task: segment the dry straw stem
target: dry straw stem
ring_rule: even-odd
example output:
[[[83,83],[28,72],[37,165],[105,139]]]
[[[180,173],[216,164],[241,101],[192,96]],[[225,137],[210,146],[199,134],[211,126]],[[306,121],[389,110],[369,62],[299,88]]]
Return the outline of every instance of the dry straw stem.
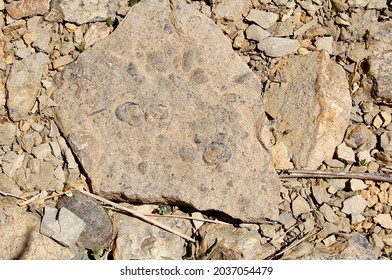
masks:
[[[190,220],[202,221],[203,222],[214,223],[216,224],[231,225],[228,223],[216,220],[212,220],[200,218],[191,217],[176,215],[169,215],[151,214],[145,214],[145,216],[157,217],[166,218],[178,218]]]
[[[297,170],[293,169],[291,170],[283,170],[284,173],[279,175],[280,179],[297,178],[329,178],[334,179],[338,178],[343,179],[357,179],[388,182],[392,183],[392,177],[386,174],[365,173],[345,172],[340,172],[320,170]]]
[[[196,241],[194,239],[163,224],[135,211],[106,199],[80,189],[76,190],[80,192],[97,200],[109,205],[113,206],[113,207],[118,209],[129,213],[138,218],[147,222],[163,229],[179,236],[189,241],[194,242]]]

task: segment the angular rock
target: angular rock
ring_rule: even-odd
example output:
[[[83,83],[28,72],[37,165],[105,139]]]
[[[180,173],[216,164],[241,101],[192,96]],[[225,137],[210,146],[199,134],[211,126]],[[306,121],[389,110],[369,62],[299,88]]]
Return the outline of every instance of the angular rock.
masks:
[[[116,214],[113,223],[115,235],[114,243],[113,258],[116,260],[127,260],[131,259],[142,260],[162,260],[165,256],[172,259],[181,260],[184,253],[184,239],[176,235],[140,220],[130,216],[121,214]],[[184,219],[178,218],[159,218],[159,222],[184,234],[190,236],[192,226],[190,222]],[[129,208],[140,213],[150,213],[158,207],[153,205],[133,206],[126,205]],[[175,215],[185,215],[183,212],[176,211]]]
[[[289,228],[296,223],[296,220],[291,213],[287,212],[284,212],[280,214],[278,218],[278,222],[282,223],[287,230]]]
[[[270,89],[264,95],[266,112],[275,120],[273,125],[277,142],[282,141],[289,151],[289,156],[297,168],[304,168],[317,169],[323,160],[332,158],[336,147],[342,140],[349,121],[351,106],[351,101],[348,84],[344,69],[328,58],[328,54],[324,52],[315,52],[306,56],[290,58],[286,67],[282,70],[288,82],[279,86],[272,84]]]
[[[73,1],[63,0],[56,0],[57,4],[56,7],[60,10],[58,11],[65,21],[72,22],[76,23],[80,25],[84,23],[99,21],[104,21],[110,16],[114,16],[118,8],[118,4],[119,0],[99,0],[93,1],[77,0]]]
[[[41,85],[40,81],[42,76],[47,70],[47,65],[49,62],[48,56],[42,53],[36,53],[31,55],[20,61],[16,61],[12,66],[6,85],[8,93],[7,105],[10,118],[14,121],[18,121],[28,115],[34,104]]]
[[[293,200],[292,205],[293,216],[297,218],[301,214],[310,212],[310,207],[307,201],[300,195],[299,195]]]
[[[256,9],[252,9],[249,13],[246,18],[249,21],[254,22],[258,25],[264,29],[267,29],[271,27],[276,23],[279,18],[279,15],[271,12],[261,11]]]
[[[202,239],[208,239],[206,243],[210,246],[204,249],[210,249],[213,244],[217,241],[218,242],[222,241],[221,246],[219,246],[217,253],[213,255],[213,259],[220,259],[251,260],[262,260],[275,252],[269,250],[265,252],[265,248],[262,246],[261,235],[256,231],[252,231],[242,228],[236,228],[231,225],[209,224],[204,224],[199,230]],[[201,256],[206,256],[207,252],[197,252]]]
[[[360,195],[356,195],[346,199],[343,203],[343,205],[342,212],[348,214],[361,214],[365,209],[367,205],[368,204],[366,200],[364,200]]]
[[[266,38],[270,36],[270,33],[266,31],[262,28],[254,24],[252,24],[247,28],[245,32],[247,39],[252,40],[259,42]]]
[[[277,219],[280,182],[272,165],[268,149],[269,131],[259,98],[261,86],[257,78],[233,51],[230,43],[212,21],[182,1],[176,1],[172,11],[169,1],[150,0],[141,2],[134,6],[118,28],[110,35],[82,53],[77,62],[68,66],[57,80],[59,90],[53,94],[56,104],[56,123],[69,142],[91,181],[93,190],[103,196],[147,203],[164,202],[189,205],[201,210],[217,210],[250,223],[264,218]]]
[[[0,123],[0,146],[4,146],[5,145],[9,146],[12,145],[16,135],[16,126],[10,122],[5,122],[7,123]]]
[[[105,23],[107,22],[98,22],[100,23],[95,23],[91,25],[89,29],[86,32],[84,37],[85,41],[85,47],[89,47],[96,43],[98,41],[104,38],[110,34],[111,28]]]
[[[14,1],[6,5],[6,10],[9,15],[14,19],[20,19],[25,17],[29,17],[37,15],[43,15],[49,11],[49,6],[50,0],[22,0],[18,1]]]
[[[81,234],[84,230],[86,226],[83,220],[73,213],[64,207],[59,210],[58,215],[58,220],[59,226],[61,230],[59,232],[55,232],[51,237],[60,243],[69,247],[73,246],[79,238]]]
[[[373,23],[369,29],[370,43],[370,49],[372,53],[369,59],[370,69],[370,73],[374,78],[375,81],[374,86],[374,93],[376,97],[390,101],[392,100],[392,92],[391,90],[392,78],[390,74],[392,71],[392,46],[391,42],[392,32],[392,22],[388,21],[381,23]]]
[[[381,136],[381,142],[380,140],[381,148],[386,152],[392,152],[392,131],[385,131]]]
[[[319,209],[320,212],[322,213],[326,220],[332,223],[338,222],[339,218],[335,213],[332,208],[328,204],[324,203]]]
[[[331,200],[331,196],[327,191],[325,186],[321,185],[315,185],[313,186],[312,187],[312,194],[316,200],[320,205],[324,203],[324,202],[328,202]]]
[[[355,156],[355,154],[352,148],[348,147],[343,141],[336,149],[336,155],[338,159],[349,164],[351,164],[355,162],[356,161]]]
[[[217,2],[217,4],[213,6],[213,10],[216,19],[223,19],[229,21],[237,21],[242,19],[242,16],[246,14],[251,9],[252,5],[252,1],[250,0],[237,1],[235,0],[224,0]]]
[[[25,154],[18,154],[13,151],[11,151],[7,153],[2,157],[2,162],[1,162],[3,173],[10,177],[13,177],[17,169],[21,167],[23,163],[24,157],[25,159]]]
[[[257,48],[262,51],[268,56],[273,57],[279,57],[284,56],[297,50],[300,46],[299,40],[283,38],[275,37],[268,37],[257,44]]]
[[[102,206],[95,200],[79,192],[73,192],[72,197],[62,196],[55,207],[60,208],[64,207],[66,208],[78,216],[87,225],[80,236],[79,240],[86,249],[97,249],[105,247],[111,239],[113,230],[111,221]]]
[[[384,228],[388,229],[392,229],[392,219],[391,214],[378,214],[374,219],[374,221],[381,225]]]
[[[0,173],[0,191],[10,194],[17,195],[17,196],[21,195],[22,192],[20,191],[19,187],[15,182],[14,180],[9,177],[5,174],[4,173]]]
[[[355,179],[351,179],[350,182],[350,188],[352,191],[356,191],[365,189],[369,187],[369,186],[364,183],[363,180]]]
[[[274,168],[277,169],[293,169],[293,165],[289,158],[287,149],[282,142],[277,142],[271,149],[272,156],[274,163]]]

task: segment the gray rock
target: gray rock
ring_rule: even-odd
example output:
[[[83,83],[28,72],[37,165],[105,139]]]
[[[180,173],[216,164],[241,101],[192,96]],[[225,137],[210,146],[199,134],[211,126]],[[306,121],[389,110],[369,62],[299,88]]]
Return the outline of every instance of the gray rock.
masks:
[[[48,56],[42,53],[35,53],[20,61],[16,61],[12,66],[6,85],[8,93],[7,105],[10,118],[14,121],[18,121],[23,118],[26,117],[32,108],[35,102],[41,85],[40,81],[42,76],[47,70],[47,65],[49,62]]]
[[[48,24],[44,24],[38,27],[37,30],[37,40],[34,41],[32,45],[35,48],[39,51],[49,54],[53,51],[53,47],[54,45],[52,37],[53,37],[53,33],[52,26]]]
[[[114,17],[115,13],[118,8],[118,4],[119,0],[100,0],[94,1],[78,0],[74,1],[62,0],[57,0],[59,11],[62,15],[65,21],[72,22],[76,23],[80,25],[84,23],[99,21],[104,21],[110,16]]]
[[[254,40],[258,42],[259,42],[266,38],[270,36],[270,33],[266,31],[262,28],[254,24],[252,24],[246,29],[245,33],[248,40]]]
[[[38,159],[42,159],[42,160],[47,158],[47,157],[51,155],[52,150],[50,145],[48,144],[50,143],[44,143],[34,147],[33,146],[31,153]]]
[[[278,208],[280,181],[273,167],[268,149],[269,131],[259,98],[261,86],[257,78],[234,52],[227,39],[212,21],[182,1],[175,1],[175,10],[170,9],[169,1],[142,1],[134,6],[118,28],[110,35],[82,53],[76,63],[69,66],[57,80],[60,89],[53,94],[56,104],[56,122],[90,178],[94,191],[100,195],[147,203],[164,202],[189,205],[201,210],[217,210],[247,222],[255,222],[263,218],[276,219],[278,215]]]
[[[55,232],[51,237],[55,240],[61,244],[71,247],[75,245],[81,234],[84,230],[86,226],[83,220],[73,213],[64,207],[59,210],[58,215],[58,220],[59,226],[61,230],[59,232]]]
[[[381,135],[381,139],[380,140],[381,148],[386,152],[392,152],[392,131],[386,131]]]
[[[268,37],[257,44],[257,48],[262,51],[268,56],[273,57],[280,57],[296,51],[300,46],[299,40],[283,38],[275,37]]]
[[[258,25],[264,29],[267,29],[271,27],[276,23],[279,18],[279,15],[271,12],[261,11],[256,9],[252,9],[249,13],[246,18],[249,21],[254,22]]]
[[[366,200],[363,199],[361,195],[356,195],[346,199],[343,203],[343,205],[342,212],[348,214],[361,214],[365,209],[367,205],[368,204]]]
[[[116,214],[113,221],[114,230],[115,234],[113,256],[114,260],[127,260],[131,259],[146,260],[162,260],[165,256],[172,259],[181,260],[184,253],[184,239],[176,235],[133,217],[121,214]],[[188,220],[177,218],[156,218],[159,222],[180,232],[187,235],[191,236],[191,224]],[[150,213],[158,207],[152,205],[132,206],[126,205],[131,209],[140,213]],[[186,215],[177,210],[175,215]]]
[[[7,123],[1,123],[0,126],[0,146],[8,145],[8,146],[12,145],[16,135],[16,126],[10,122],[5,122]]]
[[[355,154],[352,148],[347,146],[345,143],[346,142],[342,142],[336,149],[336,155],[338,159],[349,164],[351,164],[355,162],[356,161],[355,156]]]
[[[392,99],[391,86],[392,82],[392,78],[389,74],[392,70],[392,47],[391,43],[392,31],[392,22],[388,21],[386,22],[373,24],[369,29],[369,34],[371,38],[370,43],[370,49],[372,53],[369,59],[370,67],[370,74],[374,77],[375,81],[374,85],[374,89],[376,97],[387,100],[391,101]]]
[[[252,231],[241,228],[237,228],[231,225],[209,224],[204,224],[199,230],[202,239],[207,239],[206,244],[209,244],[209,247],[204,249],[209,249],[216,242],[222,242],[218,249],[218,251],[214,254],[213,259],[225,259],[248,260],[261,260],[273,254],[275,250],[271,250],[272,248],[265,252],[266,247],[262,247],[261,237],[257,231]],[[206,256],[207,252],[197,252],[201,256]]]
[[[369,2],[367,6],[367,9],[383,9],[388,7],[387,5],[387,1],[385,0],[369,0]]]
[[[72,197],[62,196],[55,207],[60,208],[64,207],[66,208],[78,216],[87,225],[80,236],[79,240],[86,249],[97,249],[105,247],[111,239],[113,230],[111,221],[101,205],[95,200],[79,192],[73,192]]]
[[[327,191],[325,186],[321,185],[315,185],[313,186],[312,187],[312,194],[316,200],[320,205],[324,203],[324,202],[328,202],[331,200],[331,196]]]
[[[48,12],[49,10],[49,6],[50,0],[21,0],[19,1],[14,1],[10,3],[5,6],[7,13],[14,19],[18,19],[26,17],[29,17],[37,15],[42,15]]]
[[[41,190],[50,190],[54,191],[55,190],[54,186],[54,182],[55,178],[53,174],[54,173],[54,169],[53,165],[49,162],[40,160],[39,165],[39,171],[35,173],[31,173],[26,179],[24,183],[21,187],[28,190],[34,189]]]
[[[60,225],[57,219],[58,209],[49,206],[45,206],[44,209],[44,214],[41,221],[40,229],[40,233],[46,236],[51,237],[56,233],[59,233],[61,230]]]
[[[282,71],[288,82],[280,85],[271,84],[270,88],[264,95],[264,99],[266,111],[274,120],[273,126],[277,142],[282,141],[289,151],[289,156],[297,168],[317,169],[323,160],[332,158],[336,147],[342,140],[349,121],[351,106],[351,101],[348,84],[344,70],[329,58],[328,54],[324,52],[315,52],[306,56],[300,57],[293,57],[289,59],[286,67]]]
[[[324,203],[319,209],[319,210],[323,215],[325,219],[329,222],[334,223],[338,221],[339,219],[339,218],[335,213],[332,208],[328,204]]]
[[[293,200],[292,205],[293,216],[297,218],[301,214],[310,212],[310,207],[307,201],[300,195],[299,195]]]
[[[280,214],[278,218],[278,222],[282,223],[284,225],[285,229],[287,229],[294,225],[296,222],[296,220],[291,213],[287,212],[284,212]]]
[[[217,2],[213,7],[213,13],[215,14],[215,18],[218,19],[222,19],[230,21],[237,21],[242,19],[243,15],[244,15],[249,12],[249,11],[252,7],[252,1],[250,0],[237,1],[233,0],[224,0]]]

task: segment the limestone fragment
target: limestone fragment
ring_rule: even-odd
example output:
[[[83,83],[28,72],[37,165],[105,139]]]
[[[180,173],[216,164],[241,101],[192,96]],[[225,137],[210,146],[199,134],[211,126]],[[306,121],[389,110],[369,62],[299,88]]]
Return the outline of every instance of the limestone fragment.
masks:
[[[16,134],[16,126],[10,122],[5,122],[7,123],[0,123],[0,146],[6,145],[11,146],[15,138]]]
[[[374,221],[381,225],[384,228],[388,229],[392,229],[392,221],[391,214],[378,214],[374,219]]]
[[[275,37],[268,37],[260,42],[259,44],[258,42],[257,48],[262,51],[268,56],[273,57],[280,57],[296,51],[300,46],[299,40],[283,38]]]
[[[30,55],[21,61],[17,61],[12,65],[6,86],[8,93],[7,105],[10,118],[14,121],[18,121],[26,117],[34,105],[41,83],[41,78],[47,69],[47,65],[49,62],[48,56],[42,53],[36,53]]]
[[[257,10],[258,9],[252,9],[247,16],[246,19],[255,23],[264,29],[267,29],[273,26],[277,21],[279,17],[279,15],[275,13]]]
[[[227,39],[212,21],[183,1],[173,0],[174,10],[169,1],[146,0],[134,5],[130,12],[114,32],[84,52],[74,64],[68,65],[55,82],[59,88],[53,95],[57,104],[55,120],[91,180],[92,188],[100,195],[147,203],[164,202],[183,204],[202,210],[217,210],[247,222],[254,222],[264,218],[276,219],[278,215],[278,197],[280,182],[273,167],[268,148],[269,132],[262,106],[259,100],[261,85],[257,78],[235,52]]]
[[[313,52],[312,54],[290,58],[282,71],[288,83],[276,84],[271,84],[270,89],[264,93],[264,99],[266,111],[274,120],[273,125],[276,141],[284,144],[296,168],[302,168],[317,169],[324,160],[331,159],[335,151],[336,146],[342,141],[349,122],[351,107],[351,100],[345,72],[342,67],[331,61],[327,52]]]
[[[342,211],[343,212],[347,214],[361,214],[365,209],[367,205],[367,201],[363,199],[360,195],[356,195],[347,199],[343,202],[343,206]]]

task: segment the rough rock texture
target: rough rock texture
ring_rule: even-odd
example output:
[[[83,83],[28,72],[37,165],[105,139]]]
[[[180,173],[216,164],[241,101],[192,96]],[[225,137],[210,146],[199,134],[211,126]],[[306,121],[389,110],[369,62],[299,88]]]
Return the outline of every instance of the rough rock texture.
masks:
[[[251,260],[259,260],[267,258],[275,252],[266,246],[270,244],[262,244],[262,239],[258,231],[254,231],[243,228],[237,228],[230,225],[206,224],[199,229],[201,237],[208,240],[204,241],[209,247],[205,249],[210,249],[213,245],[222,241],[221,245],[215,257],[219,259]],[[204,252],[199,252],[199,255],[205,256],[208,254]]]
[[[57,8],[58,16],[60,18],[62,17],[65,21],[72,22],[79,24],[98,21],[104,21],[110,16],[114,16],[118,8],[118,4],[119,0],[98,0],[94,1],[88,0],[78,0],[74,1],[62,0],[53,0],[51,6]]]
[[[4,260],[7,259],[19,259],[25,250],[33,231],[37,231],[39,220],[39,216],[29,212],[17,205],[18,200],[7,197],[0,197],[0,234],[1,238],[0,243],[0,259]]]
[[[161,260],[165,257],[180,260],[184,254],[184,239],[176,235],[140,220],[130,216],[121,214],[116,214],[113,223],[115,235],[114,243],[113,256],[114,260],[120,260],[139,259],[145,260],[152,259]],[[176,230],[189,236],[191,235],[191,224],[189,220],[177,218],[157,218],[158,221]],[[151,214],[153,210],[158,207],[153,205],[131,206],[127,205],[126,207],[143,214]],[[176,210],[175,215],[187,215]]]
[[[160,202],[190,205],[200,210],[217,210],[245,221],[258,221],[262,218],[276,219],[278,215],[278,197],[280,182],[273,168],[268,148],[269,134],[260,98],[261,86],[258,80],[243,61],[234,53],[228,40],[212,21],[182,1],[174,1],[175,5],[170,5],[169,1],[142,1],[133,7],[128,15],[113,33],[80,55],[78,61],[65,69],[63,76],[56,80],[60,90],[54,93],[54,99],[59,105],[56,109],[56,121],[84,168],[96,193],[111,198],[119,198],[147,203]]]
[[[92,249],[97,249],[105,247],[111,239],[113,230],[111,221],[101,205],[95,200],[85,195],[78,192],[74,192],[72,197],[62,196],[55,207],[60,208],[65,207],[83,220],[86,225],[79,238],[79,240],[85,248]]]
[[[372,54],[369,59],[370,67],[370,74],[374,77],[375,87],[375,96],[392,102],[392,93],[391,89],[392,81],[392,77],[390,74],[392,71],[392,46],[391,42],[392,34],[392,22],[388,21],[383,23],[376,23],[371,26],[369,30],[370,40],[370,47],[372,51]]]
[[[50,0],[22,0],[20,1],[14,1],[9,4],[8,3],[5,7],[7,12],[13,19],[17,19],[38,15],[42,15],[48,12],[49,10],[49,6]]]
[[[223,19],[229,21],[237,21],[241,19],[243,15],[245,15],[252,7],[252,1],[250,0],[244,0],[240,1],[234,0],[221,0],[213,7],[215,8],[213,12],[214,12],[216,18],[219,19]]]
[[[324,160],[332,158],[335,148],[342,140],[349,121],[351,106],[351,101],[348,84],[343,68],[332,61],[327,53],[322,51],[313,53],[302,57],[294,57],[289,59],[286,66],[282,71],[288,82],[280,85],[274,84],[264,95],[264,99],[266,111],[274,120],[274,129],[277,142],[282,141],[287,148],[295,166],[299,168],[305,168],[316,169]]]
[[[374,248],[372,246],[367,240],[366,237],[356,232],[347,242],[338,242],[330,246],[325,246],[321,244],[317,244],[312,253],[308,255],[302,257],[299,259],[306,260],[372,260],[377,259]]]
[[[10,74],[6,86],[8,93],[7,105],[10,118],[14,121],[18,121],[24,117],[26,117],[33,106],[35,102],[41,85],[40,81],[42,76],[47,70],[47,65],[49,62],[48,56],[42,53],[37,53],[30,55],[21,61],[17,61],[12,65]]]

